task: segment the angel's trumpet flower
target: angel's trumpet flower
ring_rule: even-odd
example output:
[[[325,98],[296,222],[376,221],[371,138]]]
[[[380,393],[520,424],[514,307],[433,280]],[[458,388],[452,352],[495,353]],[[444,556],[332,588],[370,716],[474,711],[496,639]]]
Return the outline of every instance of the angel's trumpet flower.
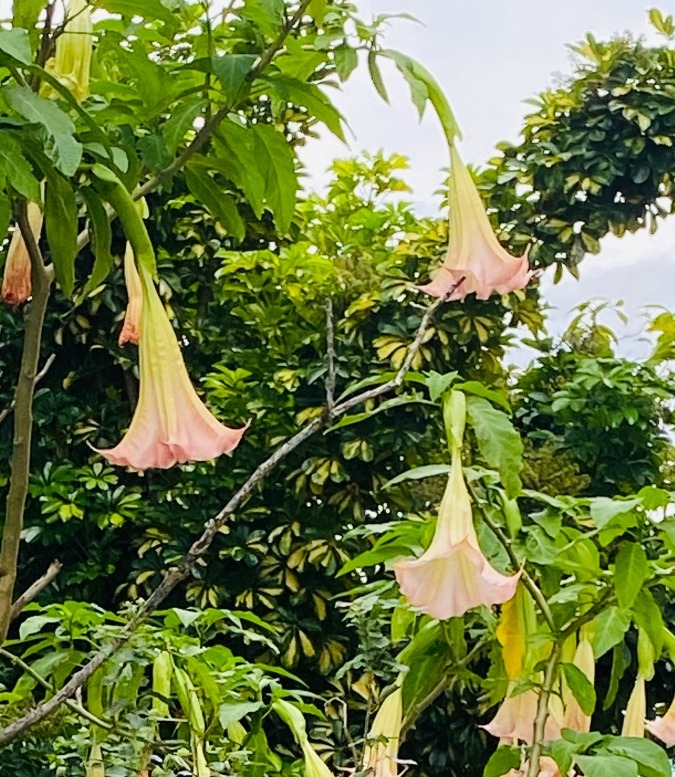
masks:
[[[175,334],[148,269],[141,265],[140,276],[142,299],[138,340],[140,356],[140,389],[139,400],[130,427],[122,440],[115,448],[98,451],[114,464],[128,466],[138,470],[154,467],[167,468],[177,463],[211,459],[236,448],[246,428],[234,429],[226,427],[211,414],[198,396],[190,381]],[[127,273],[127,279],[139,277],[135,269]],[[133,340],[133,335],[129,334],[127,339]]]
[[[505,602],[514,596],[520,573],[507,577],[494,569],[480,548],[473,522],[470,498],[463,476],[460,451],[455,448],[452,455],[452,469],[440,507],[434,536],[430,545],[420,558],[403,560],[396,563],[394,569],[401,591],[410,603],[432,617],[443,619],[460,616],[470,609],[482,605],[489,606]]]
[[[66,86],[79,103],[90,95],[90,74],[93,44],[93,27],[90,7],[87,0],[70,0],[66,5],[65,16],[66,22],[63,31],[56,41],[54,59],[49,61],[47,68],[53,76]]]
[[[402,689],[399,687],[383,701],[375,717],[368,738],[376,741],[365,748],[364,757],[364,770],[368,770],[369,777],[397,777],[398,771],[397,760],[403,712],[402,699]]]
[[[11,305],[18,305],[30,298],[32,290],[30,257],[18,224],[14,228],[4,269],[1,296],[2,301]],[[28,223],[37,242],[42,229],[43,219],[43,214],[39,206],[30,201],[27,206]]]
[[[474,293],[478,299],[485,300],[495,293],[501,294],[524,288],[533,274],[528,265],[527,253],[521,257],[513,257],[499,243],[494,233],[477,189],[456,148],[452,146],[449,196],[450,226],[449,244],[444,262],[431,282],[419,288],[432,296],[444,297],[451,292],[449,299],[458,300]]]

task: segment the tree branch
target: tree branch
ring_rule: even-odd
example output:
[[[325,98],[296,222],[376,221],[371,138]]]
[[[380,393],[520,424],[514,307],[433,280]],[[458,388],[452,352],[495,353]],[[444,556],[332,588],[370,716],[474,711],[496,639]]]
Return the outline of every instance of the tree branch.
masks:
[[[18,207],[17,221],[31,261],[32,298],[27,311],[21,366],[15,394],[14,434],[10,482],[6,505],[6,513],[0,550],[0,645],[6,639],[11,614],[13,594],[29,478],[33,418],[32,409],[44,319],[54,274],[53,266],[45,267],[42,256],[28,221],[26,200],[21,200]]]
[[[336,360],[334,322],[333,317],[333,307],[331,298],[326,298],[326,351],[327,375],[325,383],[326,393],[326,406],[328,411],[332,410],[335,402],[336,371],[335,364]]]
[[[55,354],[51,354],[46,361],[44,367],[35,375],[34,386],[36,386],[43,379],[51,367],[56,357]],[[14,408],[16,404],[16,399],[13,399],[0,413],[0,424],[4,421]]]
[[[401,385],[421,345],[434,313],[454,292],[465,279],[461,278],[449,291],[447,295],[434,301],[424,313],[415,337],[401,366],[395,377],[379,386],[361,393],[336,405],[329,411],[312,421],[273,452],[266,460],[262,462],[216,516],[205,523],[203,533],[192,545],[187,554],[178,565],[168,570],[163,580],[131,618],[120,635],[105,646],[68,680],[59,691],[23,716],[0,731],[0,745],[6,744],[52,713],[86,683],[88,679],[130,636],[134,631],[161,604],[176,585],[188,577],[192,568],[209,549],[219,530],[229,516],[246,500],[256,487],[276,465],[317,432],[361,403],[385,394]]]
[[[562,647],[562,640],[558,637],[553,644],[551,654],[547,662],[545,675],[538,701],[534,726],[533,743],[530,755],[527,777],[538,777],[540,771],[539,766],[543,742],[545,737],[545,726],[549,711],[549,702],[552,692],[560,659]]]
[[[26,605],[30,602],[50,584],[62,569],[62,563],[57,560],[50,564],[48,570],[25,591],[17,599],[12,605],[9,618],[10,622],[17,618]]]
[[[133,199],[138,200],[150,193],[169,180],[186,165],[189,160],[205,146],[224,119],[236,106],[240,99],[241,92],[223,106],[205,122],[188,146],[166,167],[145,183],[136,187],[133,193]],[[301,20],[312,0],[302,0],[297,10],[280,32],[278,36],[262,54],[259,61],[247,74],[246,82],[249,86],[268,66],[298,22]],[[82,249],[89,243],[90,237],[89,229],[85,229],[78,235],[78,250]],[[114,218],[114,210],[106,205],[106,211],[110,219]]]

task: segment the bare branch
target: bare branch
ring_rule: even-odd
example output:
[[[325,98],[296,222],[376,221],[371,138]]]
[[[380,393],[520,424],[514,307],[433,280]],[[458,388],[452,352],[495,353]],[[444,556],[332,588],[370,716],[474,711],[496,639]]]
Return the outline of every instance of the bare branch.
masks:
[[[562,644],[560,639],[556,639],[553,644],[550,657],[547,662],[544,681],[539,695],[534,726],[533,743],[530,755],[527,777],[538,777],[540,771],[539,766],[543,742],[545,738],[545,726],[549,713],[549,701],[551,697],[561,655]]]
[[[59,573],[64,565],[56,559],[50,565],[47,571],[27,589],[16,600],[12,605],[10,613],[10,622],[17,618],[26,605],[38,596],[55,578]]]
[[[394,378],[372,389],[367,390],[336,405],[321,416],[313,420],[284,443],[262,462],[215,517],[206,522],[202,534],[193,544],[187,554],[178,565],[168,570],[162,582],[136,612],[126,625],[121,635],[110,642],[91,658],[59,691],[26,714],[0,731],[0,746],[8,743],[51,714],[85,684],[89,678],[130,636],[166,598],[176,585],[188,577],[193,566],[209,549],[221,526],[250,495],[258,485],[276,465],[308,439],[354,407],[370,399],[382,396],[401,385],[421,345],[434,313],[454,292],[462,282],[464,277],[453,286],[445,297],[435,300],[424,313],[415,337],[399,370]]]
[[[34,382],[34,388],[43,379],[51,367],[56,357],[55,354],[51,354],[46,361],[42,369],[36,374]],[[0,425],[4,421],[14,408],[16,404],[16,399],[13,399],[0,413]]]
[[[18,206],[17,221],[31,261],[32,297],[27,309],[25,330],[20,372],[15,394],[14,433],[10,481],[6,504],[6,513],[0,549],[0,645],[6,639],[10,617],[28,486],[30,469],[33,416],[33,402],[44,320],[54,274],[52,265],[46,267],[28,220],[26,200],[21,200]]]
[[[326,298],[326,351],[327,375],[325,383],[326,393],[326,406],[328,411],[333,409],[335,397],[336,375],[336,368],[335,335],[333,315],[333,306],[331,298]]]

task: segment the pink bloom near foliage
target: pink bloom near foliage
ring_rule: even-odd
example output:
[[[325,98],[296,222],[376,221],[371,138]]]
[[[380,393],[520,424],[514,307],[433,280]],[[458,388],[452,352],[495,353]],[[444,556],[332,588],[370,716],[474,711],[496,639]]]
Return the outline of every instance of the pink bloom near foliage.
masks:
[[[174,331],[148,271],[141,266],[142,306],[139,325],[140,377],[140,391],[139,400],[130,427],[122,440],[115,448],[98,451],[112,463],[140,470],[150,468],[167,468],[179,463],[211,459],[236,448],[246,428],[232,429],[219,422],[202,403],[190,381]],[[133,333],[126,338],[133,341]],[[133,274],[138,279],[134,266]],[[130,298],[134,292],[130,287]]]
[[[670,747],[675,746],[675,699],[663,717],[658,717],[653,721],[646,721],[646,727],[649,732],[663,742],[666,746]]]
[[[32,294],[31,264],[29,254],[18,224],[15,224],[5,264],[2,286],[1,297],[2,301],[11,305],[18,305],[28,300]],[[36,241],[38,241],[43,225],[43,214],[39,206],[33,202],[29,202],[27,208],[28,221]]]
[[[479,546],[473,522],[470,498],[464,481],[459,450],[453,453],[452,469],[440,508],[434,538],[426,551],[420,558],[400,561],[393,566],[402,593],[410,603],[432,617],[443,619],[460,616],[472,608],[483,605],[501,604],[514,596],[520,573],[506,577],[493,568]]]
[[[534,724],[536,716],[539,696],[534,689],[529,689],[515,696],[508,695],[503,701],[492,721],[482,727],[489,733],[501,740],[506,740],[510,743],[524,742],[531,745],[533,740]],[[545,740],[553,740],[560,738],[561,734],[561,728],[560,715],[550,708],[545,727]]]
[[[456,283],[463,279],[457,289],[451,294],[450,299],[459,300],[473,293],[478,299],[485,300],[495,293],[501,294],[525,288],[534,273],[528,267],[527,253],[521,257],[513,257],[499,243],[493,231],[477,189],[457,150],[451,147],[451,170],[449,194],[450,224],[449,245],[444,263],[430,283],[419,289],[435,297],[445,297]]]

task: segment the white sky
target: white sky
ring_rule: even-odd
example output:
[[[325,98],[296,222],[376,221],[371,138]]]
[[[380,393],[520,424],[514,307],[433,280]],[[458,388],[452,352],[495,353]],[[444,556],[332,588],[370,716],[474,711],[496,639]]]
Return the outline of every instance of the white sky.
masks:
[[[480,166],[493,155],[495,144],[501,140],[517,141],[523,115],[533,109],[522,102],[553,83],[556,74],[571,73],[569,44],[582,39],[590,30],[599,40],[628,30],[656,44],[663,42],[648,22],[647,9],[657,4],[664,13],[675,13],[675,0],[564,0],[355,0],[363,16],[404,11],[415,15],[424,25],[393,19],[384,45],[404,51],[421,61],[432,71],[447,93],[463,131],[462,153],[467,160]],[[435,117],[431,113],[419,124],[407,87],[393,66],[382,65],[391,103],[384,104],[372,88],[365,67],[354,75],[334,99],[356,136],[348,148],[327,134],[304,150],[303,157],[316,185],[326,180],[323,172],[333,158],[366,149],[403,152],[412,163],[406,179],[412,184],[417,211],[425,215],[439,212],[439,201],[432,196],[442,180],[440,168],[447,164],[444,140]],[[641,310],[647,304],[675,307],[675,216],[652,236],[642,232],[619,240],[608,235],[600,255],[586,257],[580,267],[580,282],[568,275],[555,287],[549,274],[543,281],[544,296],[557,310],[551,311],[551,329],[562,331],[568,310],[591,297],[624,298],[631,323],[619,333],[626,338],[622,348],[626,353],[644,352],[646,346],[634,341],[642,326]]]

